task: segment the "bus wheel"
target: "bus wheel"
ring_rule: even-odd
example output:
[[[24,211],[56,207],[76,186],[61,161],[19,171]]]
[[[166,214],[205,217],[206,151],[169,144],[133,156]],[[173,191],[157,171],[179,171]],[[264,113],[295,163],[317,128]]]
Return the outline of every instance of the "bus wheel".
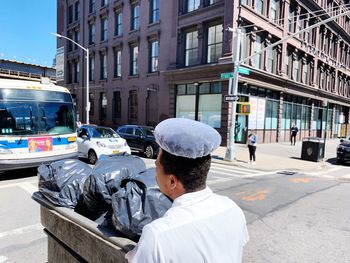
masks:
[[[91,149],[88,153],[88,160],[90,164],[95,164],[97,161],[97,157],[96,153],[92,150]]]

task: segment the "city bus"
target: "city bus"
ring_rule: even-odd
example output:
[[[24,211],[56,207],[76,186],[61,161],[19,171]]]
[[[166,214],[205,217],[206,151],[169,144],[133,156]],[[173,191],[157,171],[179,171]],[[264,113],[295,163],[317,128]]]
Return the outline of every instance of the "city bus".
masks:
[[[56,160],[70,158],[77,158],[76,127],[76,115],[71,95],[67,89],[49,82],[29,81],[6,79],[0,79],[0,172],[3,171],[23,168],[34,167],[44,163],[48,163]]]

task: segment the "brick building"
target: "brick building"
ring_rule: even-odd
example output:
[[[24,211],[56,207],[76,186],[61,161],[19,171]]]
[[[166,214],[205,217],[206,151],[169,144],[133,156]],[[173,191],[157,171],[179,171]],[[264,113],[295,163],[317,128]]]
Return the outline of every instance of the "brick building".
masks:
[[[57,0],[58,20],[57,32],[75,40],[90,50],[90,83],[91,123],[102,123],[114,127],[121,124],[134,123],[153,125],[168,117],[185,117],[205,122],[217,129],[223,135],[223,144],[226,144],[230,109],[224,98],[228,90],[228,79],[220,79],[220,73],[232,72],[231,32],[223,29],[230,27],[237,28],[238,20],[242,29],[240,48],[241,60],[287,36],[313,24],[348,10],[343,1],[312,1],[244,0],[239,1],[227,0],[77,0]],[[275,47],[255,56],[244,63],[244,67],[250,70],[250,75],[240,75],[239,88],[240,101],[249,101],[254,111],[249,115],[237,115],[237,124],[236,142],[245,142],[248,129],[256,129],[260,142],[288,142],[291,124],[295,123],[299,128],[298,140],[306,136],[335,137],[340,136],[342,122],[349,123],[350,81],[350,15],[345,15],[333,21],[287,40]],[[77,97],[78,113],[83,117],[85,105],[85,71],[84,52],[67,41],[58,39],[58,47],[65,45],[65,83]]]

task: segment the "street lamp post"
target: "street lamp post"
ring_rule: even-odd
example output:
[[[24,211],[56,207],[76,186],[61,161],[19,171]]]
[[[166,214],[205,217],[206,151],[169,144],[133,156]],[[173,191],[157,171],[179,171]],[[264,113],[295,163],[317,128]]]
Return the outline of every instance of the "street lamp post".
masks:
[[[89,124],[89,114],[90,110],[89,93],[89,49],[82,46],[78,43],[71,39],[65,36],[56,33],[52,33],[50,34],[54,35],[59,38],[63,38],[69,41],[70,41],[82,49],[86,52],[86,124]]]

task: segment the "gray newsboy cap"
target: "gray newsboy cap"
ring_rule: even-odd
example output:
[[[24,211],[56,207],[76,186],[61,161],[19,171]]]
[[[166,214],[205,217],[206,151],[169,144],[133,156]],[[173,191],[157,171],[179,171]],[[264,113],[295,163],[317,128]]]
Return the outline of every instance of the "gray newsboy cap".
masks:
[[[218,147],[220,146],[221,140],[221,136],[215,129],[208,125],[197,121],[183,118],[170,118],[172,119],[167,119],[158,124],[155,129],[155,135],[156,141],[162,149],[174,155],[193,159],[205,156],[209,154]]]

